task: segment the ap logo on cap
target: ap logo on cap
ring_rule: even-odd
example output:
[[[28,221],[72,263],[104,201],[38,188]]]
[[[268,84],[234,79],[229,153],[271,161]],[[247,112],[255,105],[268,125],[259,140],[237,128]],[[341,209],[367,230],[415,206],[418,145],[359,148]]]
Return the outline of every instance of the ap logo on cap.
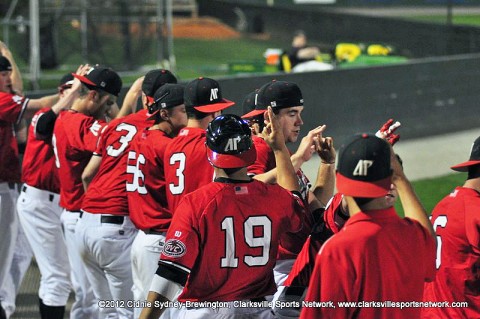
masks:
[[[211,91],[210,97],[210,101],[213,101],[218,99],[218,88],[212,88]]]

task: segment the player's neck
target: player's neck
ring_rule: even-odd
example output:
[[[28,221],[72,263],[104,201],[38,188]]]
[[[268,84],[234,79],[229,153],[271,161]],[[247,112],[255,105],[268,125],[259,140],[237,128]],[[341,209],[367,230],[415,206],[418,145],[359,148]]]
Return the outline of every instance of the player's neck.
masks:
[[[480,176],[479,178],[475,178],[466,180],[463,186],[463,187],[468,188],[470,188],[475,190],[478,192],[480,192]]]
[[[214,167],[215,175],[215,177],[221,177],[235,180],[244,181],[250,181],[251,179],[247,174],[247,168],[245,167],[231,174],[227,174],[223,169]]]

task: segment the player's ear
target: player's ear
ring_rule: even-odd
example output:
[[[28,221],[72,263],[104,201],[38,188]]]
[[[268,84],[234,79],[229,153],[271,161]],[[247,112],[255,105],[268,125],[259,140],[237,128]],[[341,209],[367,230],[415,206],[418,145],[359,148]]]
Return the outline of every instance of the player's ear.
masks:
[[[167,121],[169,118],[169,112],[165,109],[161,109],[160,112],[160,116],[163,121]]]

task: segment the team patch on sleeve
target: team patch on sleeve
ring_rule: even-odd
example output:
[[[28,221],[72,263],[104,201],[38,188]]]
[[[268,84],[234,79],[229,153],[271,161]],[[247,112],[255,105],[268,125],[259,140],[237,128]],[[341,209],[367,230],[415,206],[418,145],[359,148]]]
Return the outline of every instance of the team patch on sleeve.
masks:
[[[176,258],[180,258],[186,254],[186,245],[181,241],[177,239],[171,239],[167,241],[166,240],[162,254],[168,257]]]

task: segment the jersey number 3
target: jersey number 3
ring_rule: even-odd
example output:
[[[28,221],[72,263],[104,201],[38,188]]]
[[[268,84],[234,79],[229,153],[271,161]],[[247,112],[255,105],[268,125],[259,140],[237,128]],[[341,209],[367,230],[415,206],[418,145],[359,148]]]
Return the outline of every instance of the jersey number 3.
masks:
[[[262,253],[260,256],[244,255],[243,260],[244,263],[249,266],[263,266],[268,263],[271,243],[272,228],[272,224],[270,220],[267,216],[251,216],[246,219],[243,224],[243,239],[248,246],[252,248],[262,248]],[[225,233],[225,257],[221,258],[221,268],[234,268],[238,267],[239,258],[237,257],[235,231],[233,217],[225,217],[221,223],[222,229]],[[258,234],[253,234],[257,228]]]

